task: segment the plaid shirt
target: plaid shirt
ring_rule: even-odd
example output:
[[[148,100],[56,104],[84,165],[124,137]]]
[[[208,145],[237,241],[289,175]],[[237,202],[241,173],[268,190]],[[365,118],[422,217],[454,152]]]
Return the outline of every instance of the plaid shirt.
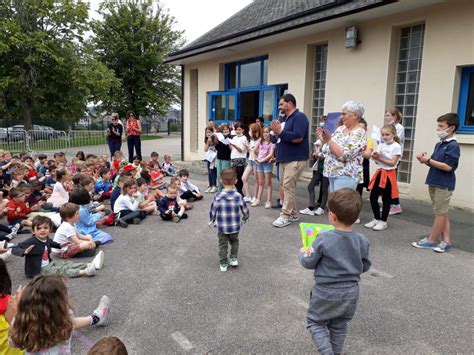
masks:
[[[214,200],[210,208],[210,221],[216,223],[217,225],[218,232],[226,234],[238,233],[240,231],[241,219],[241,213],[244,220],[249,219],[249,210],[241,195],[233,189],[226,189],[214,196]]]

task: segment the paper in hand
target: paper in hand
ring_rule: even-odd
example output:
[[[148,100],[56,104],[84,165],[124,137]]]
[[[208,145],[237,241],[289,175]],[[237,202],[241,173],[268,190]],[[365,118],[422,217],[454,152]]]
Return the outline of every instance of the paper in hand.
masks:
[[[221,142],[225,139],[223,134],[219,132],[218,132],[216,133],[215,134],[215,135],[220,142],[221,140]]]
[[[333,133],[336,129],[341,116],[341,113],[339,112],[329,112],[327,116],[324,124],[323,129],[330,133]]]
[[[378,142],[380,141],[381,133],[381,131],[379,127],[375,125],[373,125],[372,129],[371,138]]]

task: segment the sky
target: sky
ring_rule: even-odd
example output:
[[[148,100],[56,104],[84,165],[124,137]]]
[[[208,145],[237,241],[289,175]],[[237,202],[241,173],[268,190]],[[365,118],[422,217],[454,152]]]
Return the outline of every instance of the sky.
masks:
[[[159,0],[164,7],[169,9],[169,13],[176,19],[176,30],[185,30],[184,36],[187,43],[191,42],[210,30],[252,2],[252,0],[163,0]],[[90,4],[92,17],[97,18],[96,11],[103,0],[87,0]]]

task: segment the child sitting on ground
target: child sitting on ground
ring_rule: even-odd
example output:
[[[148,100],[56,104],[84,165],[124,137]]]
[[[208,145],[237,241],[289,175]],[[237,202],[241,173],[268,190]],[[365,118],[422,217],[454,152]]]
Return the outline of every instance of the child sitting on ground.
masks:
[[[187,214],[185,213],[185,209],[184,205],[180,205],[176,199],[178,194],[178,188],[174,185],[167,186],[168,187],[166,196],[161,199],[159,205],[158,210],[159,208],[160,215],[163,220],[168,221],[172,220],[178,223],[182,219],[188,218]]]
[[[321,232],[314,241],[311,247],[300,249],[299,260],[303,268],[314,269],[315,284],[310,295],[310,300],[307,318],[307,327],[310,331],[317,348],[322,354],[342,354],[343,346],[347,331],[347,325],[354,315],[356,310],[359,292],[360,275],[369,270],[371,263],[369,255],[369,241],[361,234],[352,230],[352,226],[358,218],[362,205],[361,196],[355,191],[345,188],[335,191],[329,195],[329,222],[334,226],[336,230]]]
[[[121,195],[117,199],[114,204],[114,212],[116,215],[115,219],[120,227],[126,228],[128,225],[128,223],[139,224],[142,220],[146,218],[146,212],[139,210],[139,202],[136,198],[137,186],[135,179],[130,178],[124,182]]]
[[[100,168],[98,172],[99,178],[95,184],[94,187],[94,195],[99,195],[99,200],[97,201],[102,202],[110,198],[110,196],[112,188],[112,184],[110,180],[110,170],[106,167],[105,166]]]
[[[63,204],[67,202],[69,198],[70,182],[70,173],[65,169],[56,172],[56,178],[57,182],[54,185],[52,193],[47,202],[52,203],[53,207],[58,208]]]
[[[36,204],[28,208],[25,202],[26,195],[21,188],[12,188],[9,192],[10,200],[7,204],[7,220],[10,225],[14,225],[18,223],[25,226],[31,226],[32,222],[28,219],[27,215],[34,211],[38,210],[46,203],[42,200]]]
[[[163,180],[164,175],[163,175],[161,171],[160,164],[157,162],[150,162],[150,167],[151,187],[153,189],[160,189],[164,188],[166,184]]]
[[[224,272],[227,271],[229,265],[234,267],[238,266],[239,233],[241,226],[241,216],[245,222],[249,217],[249,210],[241,194],[234,190],[234,186],[237,181],[237,174],[233,168],[226,168],[221,173],[220,179],[224,187],[222,191],[216,194],[210,208],[210,225],[216,225],[218,232],[220,266],[220,270]],[[230,254],[230,262],[228,258],[228,243],[231,247]]]
[[[164,161],[162,165],[162,169],[164,174],[167,176],[176,176],[176,172],[178,171],[178,167],[172,163],[170,155],[164,155]]]
[[[72,303],[69,297],[67,287],[62,278],[56,275],[39,275],[28,284],[24,290],[19,290],[13,298],[15,312],[10,331],[10,337],[12,345],[25,350],[30,354],[71,354],[71,345],[72,331],[93,326],[105,326],[107,322],[110,300],[108,296],[102,296],[99,305],[90,316],[80,317],[72,317]]]
[[[140,174],[143,168],[142,166],[142,162],[140,156],[134,156],[132,165],[135,169],[135,174],[134,178],[136,179],[140,177]]]
[[[180,191],[180,198],[185,199],[190,202],[200,200],[204,197],[203,196],[200,192],[199,188],[195,185],[190,182],[189,179],[189,172],[185,169],[183,169],[179,171],[178,176],[181,182]]]
[[[193,205],[189,203],[188,203],[186,199],[182,199],[178,192],[177,197],[178,204],[183,205],[185,206],[185,210],[188,210],[193,209]],[[170,185],[175,185],[179,192],[181,186],[181,182],[178,177],[171,177],[170,180]]]
[[[96,252],[95,249],[101,243],[95,243],[91,235],[83,235],[77,230],[76,225],[80,218],[79,207],[76,203],[66,203],[60,207],[59,213],[63,222],[61,224],[55,233],[53,241],[59,244],[61,244],[68,241],[68,245],[60,249],[53,248],[52,253],[63,259],[68,259],[74,257],[90,257],[95,256]],[[72,196],[74,190],[71,193]],[[101,250],[99,253],[103,253]]]
[[[158,163],[159,168],[161,169],[161,164],[159,162],[159,154],[155,151],[154,151],[150,154],[150,158],[151,158],[146,164],[147,167],[150,168],[151,168],[154,163]]]
[[[101,339],[94,344],[88,351],[87,355],[128,355],[128,352],[124,343],[117,337],[108,336]]]
[[[103,265],[104,258],[102,253],[96,256],[91,263],[74,263],[70,261],[52,261],[50,257],[52,247],[53,248],[61,249],[69,243],[67,242],[59,244],[51,240],[49,236],[52,229],[52,223],[49,218],[42,216],[36,216],[32,222],[32,229],[33,233],[32,237],[12,248],[12,254],[19,256],[25,257],[25,275],[31,278],[41,273],[55,273],[65,277],[70,277],[70,278],[86,276],[96,276],[96,270],[100,270]]]
[[[139,208],[144,211],[148,214],[154,214],[157,210],[157,204],[155,200],[155,197],[154,193],[148,193],[148,186],[144,178],[139,178],[136,180],[137,186],[137,199],[139,202]]]

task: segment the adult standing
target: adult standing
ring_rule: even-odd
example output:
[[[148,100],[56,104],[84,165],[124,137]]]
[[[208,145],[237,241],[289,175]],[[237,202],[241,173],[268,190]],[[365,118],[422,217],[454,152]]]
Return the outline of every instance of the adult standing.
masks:
[[[366,145],[366,132],[359,124],[359,120],[362,118],[365,111],[364,107],[361,103],[354,101],[347,101],[342,108],[342,125],[336,129],[333,134],[321,128],[317,128],[317,132],[322,142],[329,145],[329,154],[325,161],[323,175],[329,178],[329,191],[332,192],[343,188],[347,188],[355,190],[358,184],[363,182],[363,155]]]
[[[276,159],[279,164],[279,170],[280,184],[283,191],[283,201],[280,216],[272,223],[276,227],[284,227],[298,220],[296,205],[296,191],[297,180],[306,166],[309,158],[309,145],[308,136],[309,122],[305,114],[296,108],[296,98],[291,94],[284,94],[279,101],[279,111],[284,116],[281,121],[274,120],[271,125],[273,132],[277,138],[276,149]]]
[[[108,124],[107,131],[107,142],[109,147],[110,153],[110,159],[112,160],[115,152],[121,150],[123,130],[123,126],[119,123],[119,117],[118,113],[113,113],[112,116],[111,123]]]
[[[129,157],[129,163],[133,163],[133,158],[136,155],[142,160],[141,147],[141,141],[140,136],[142,132],[142,128],[141,123],[138,118],[133,111],[129,111],[127,114],[126,130],[127,136],[128,153]],[[135,155],[134,154],[134,148],[135,150]]]

